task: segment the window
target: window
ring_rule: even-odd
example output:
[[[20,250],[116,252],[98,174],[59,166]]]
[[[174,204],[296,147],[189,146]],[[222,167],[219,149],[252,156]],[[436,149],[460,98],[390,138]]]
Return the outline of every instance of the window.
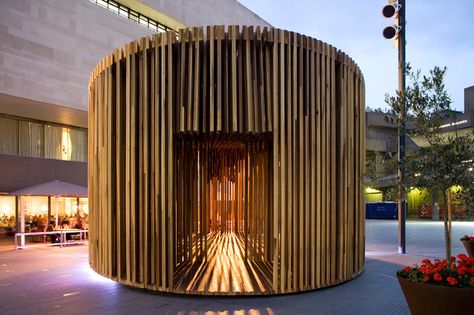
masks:
[[[25,121],[19,121],[19,155],[25,156],[38,157],[44,157],[44,148],[43,144],[44,136],[44,130],[43,125],[38,123]]]
[[[151,20],[149,20],[149,25],[148,27],[153,30],[156,31],[158,31],[157,25],[155,21]]]
[[[87,133],[85,130],[75,129],[69,129],[68,141],[70,146],[67,151],[70,155],[70,159],[76,161],[87,161],[87,151],[88,147],[87,140]]]
[[[96,4],[105,8],[107,8],[107,1],[101,0],[97,0],[96,3]]]
[[[55,159],[79,161],[87,161],[87,133],[83,130],[56,126],[46,125],[45,128],[45,157]]]
[[[0,154],[7,154],[55,159],[77,161],[87,161],[87,130],[68,126],[63,126],[48,124],[41,122],[31,121],[22,118],[20,119],[13,117],[0,116]]]
[[[147,27],[148,27],[148,19],[142,15],[140,15],[139,23],[144,26]]]
[[[128,20],[128,10],[127,8],[120,5],[118,14],[123,17],[127,18]]]
[[[138,13],[137,13],[134,11],[130,11],[129,14],[129,19],[138,23]]]
[[[154,31],[161,32],[171,31],[173,29],[166,26],[148,17],[141,14],[134,10],[116,2],[112,0],[89,0],[93,3],[119,15],[135,22]]]
[[[61,127],[47,125],[45,128],[45,140],[46,138],[45,145],[45,158],[58,159],[62,159],[62,147],[61,149],[62,142]]]
[[[15,201],[15,197],[13,196],[1,196],[0,194],[0,230],[1,230],[7,227],[14,227],[15,225],[15,207],[16,209]]]
[[[119,13],[118,4],[114,2],[110,2],[108,6],[108,9],[113,12],[117,14]]]
[[[18,120],[11,119],[0,117],[0,154],[18,154]]]

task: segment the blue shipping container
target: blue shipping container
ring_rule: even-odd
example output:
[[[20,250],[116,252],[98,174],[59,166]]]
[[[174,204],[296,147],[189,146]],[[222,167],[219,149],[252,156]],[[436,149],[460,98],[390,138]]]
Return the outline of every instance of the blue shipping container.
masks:
[[[366,218],[369,219],[398,219],[398,211],[397,202],[376,202],[374,203],[366,203]]]

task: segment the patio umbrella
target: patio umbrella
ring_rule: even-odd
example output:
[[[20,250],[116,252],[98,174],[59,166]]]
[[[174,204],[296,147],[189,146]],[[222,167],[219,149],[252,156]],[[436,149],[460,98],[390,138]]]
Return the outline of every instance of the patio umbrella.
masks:
[[[87,187],[82,186],[58,180],[47,182],[28,187],[13,191],[8,195],[17,196],[51,196],[60,197],[58,196],[67,197],[87,197],[88,193]]]

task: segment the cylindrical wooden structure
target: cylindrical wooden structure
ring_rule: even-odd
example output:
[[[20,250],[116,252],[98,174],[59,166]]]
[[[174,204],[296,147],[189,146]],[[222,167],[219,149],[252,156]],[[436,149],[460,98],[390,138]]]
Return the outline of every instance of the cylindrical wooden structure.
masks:
[[[359,274],[364,266],[364,208],[361,182],[365,152],[364,80],[359,68],[346,54],[323,42],[298,34],[277,29],[212,26],[158,34],[132,42],[101,61],[92,74],[89,86],[89,149],[90,265],[98,273],[127,285],[159,291],[199,294],[271,294],[304,291],[333,285],[350,279]]]

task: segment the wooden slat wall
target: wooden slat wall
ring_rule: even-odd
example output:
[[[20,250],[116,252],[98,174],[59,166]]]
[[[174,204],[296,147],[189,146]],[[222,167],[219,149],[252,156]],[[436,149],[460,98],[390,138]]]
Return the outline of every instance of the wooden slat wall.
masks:
[[[89,154],[90,264],[97,272],[122,283],[152,290],[172,292],[211,293],[206,290],[184,286],[196,261],[207,262],[212,234],[218,233],[236,233],[242,241],[245,259],[263,275],[264,281],[247,294],[287,293],[330,286],[350,279],[360,273],[364,265],[364,208],[361,178],[364,171],[365,149],[364,80],[359,68],[346,54],[325,43],[299,34],[277,29],[230,26],[212,26],[205,28],[194,28],[158,34],[132,42],[101,61],[91,75],[89,86]],[[242,293],[229,291],[220,294]]]

